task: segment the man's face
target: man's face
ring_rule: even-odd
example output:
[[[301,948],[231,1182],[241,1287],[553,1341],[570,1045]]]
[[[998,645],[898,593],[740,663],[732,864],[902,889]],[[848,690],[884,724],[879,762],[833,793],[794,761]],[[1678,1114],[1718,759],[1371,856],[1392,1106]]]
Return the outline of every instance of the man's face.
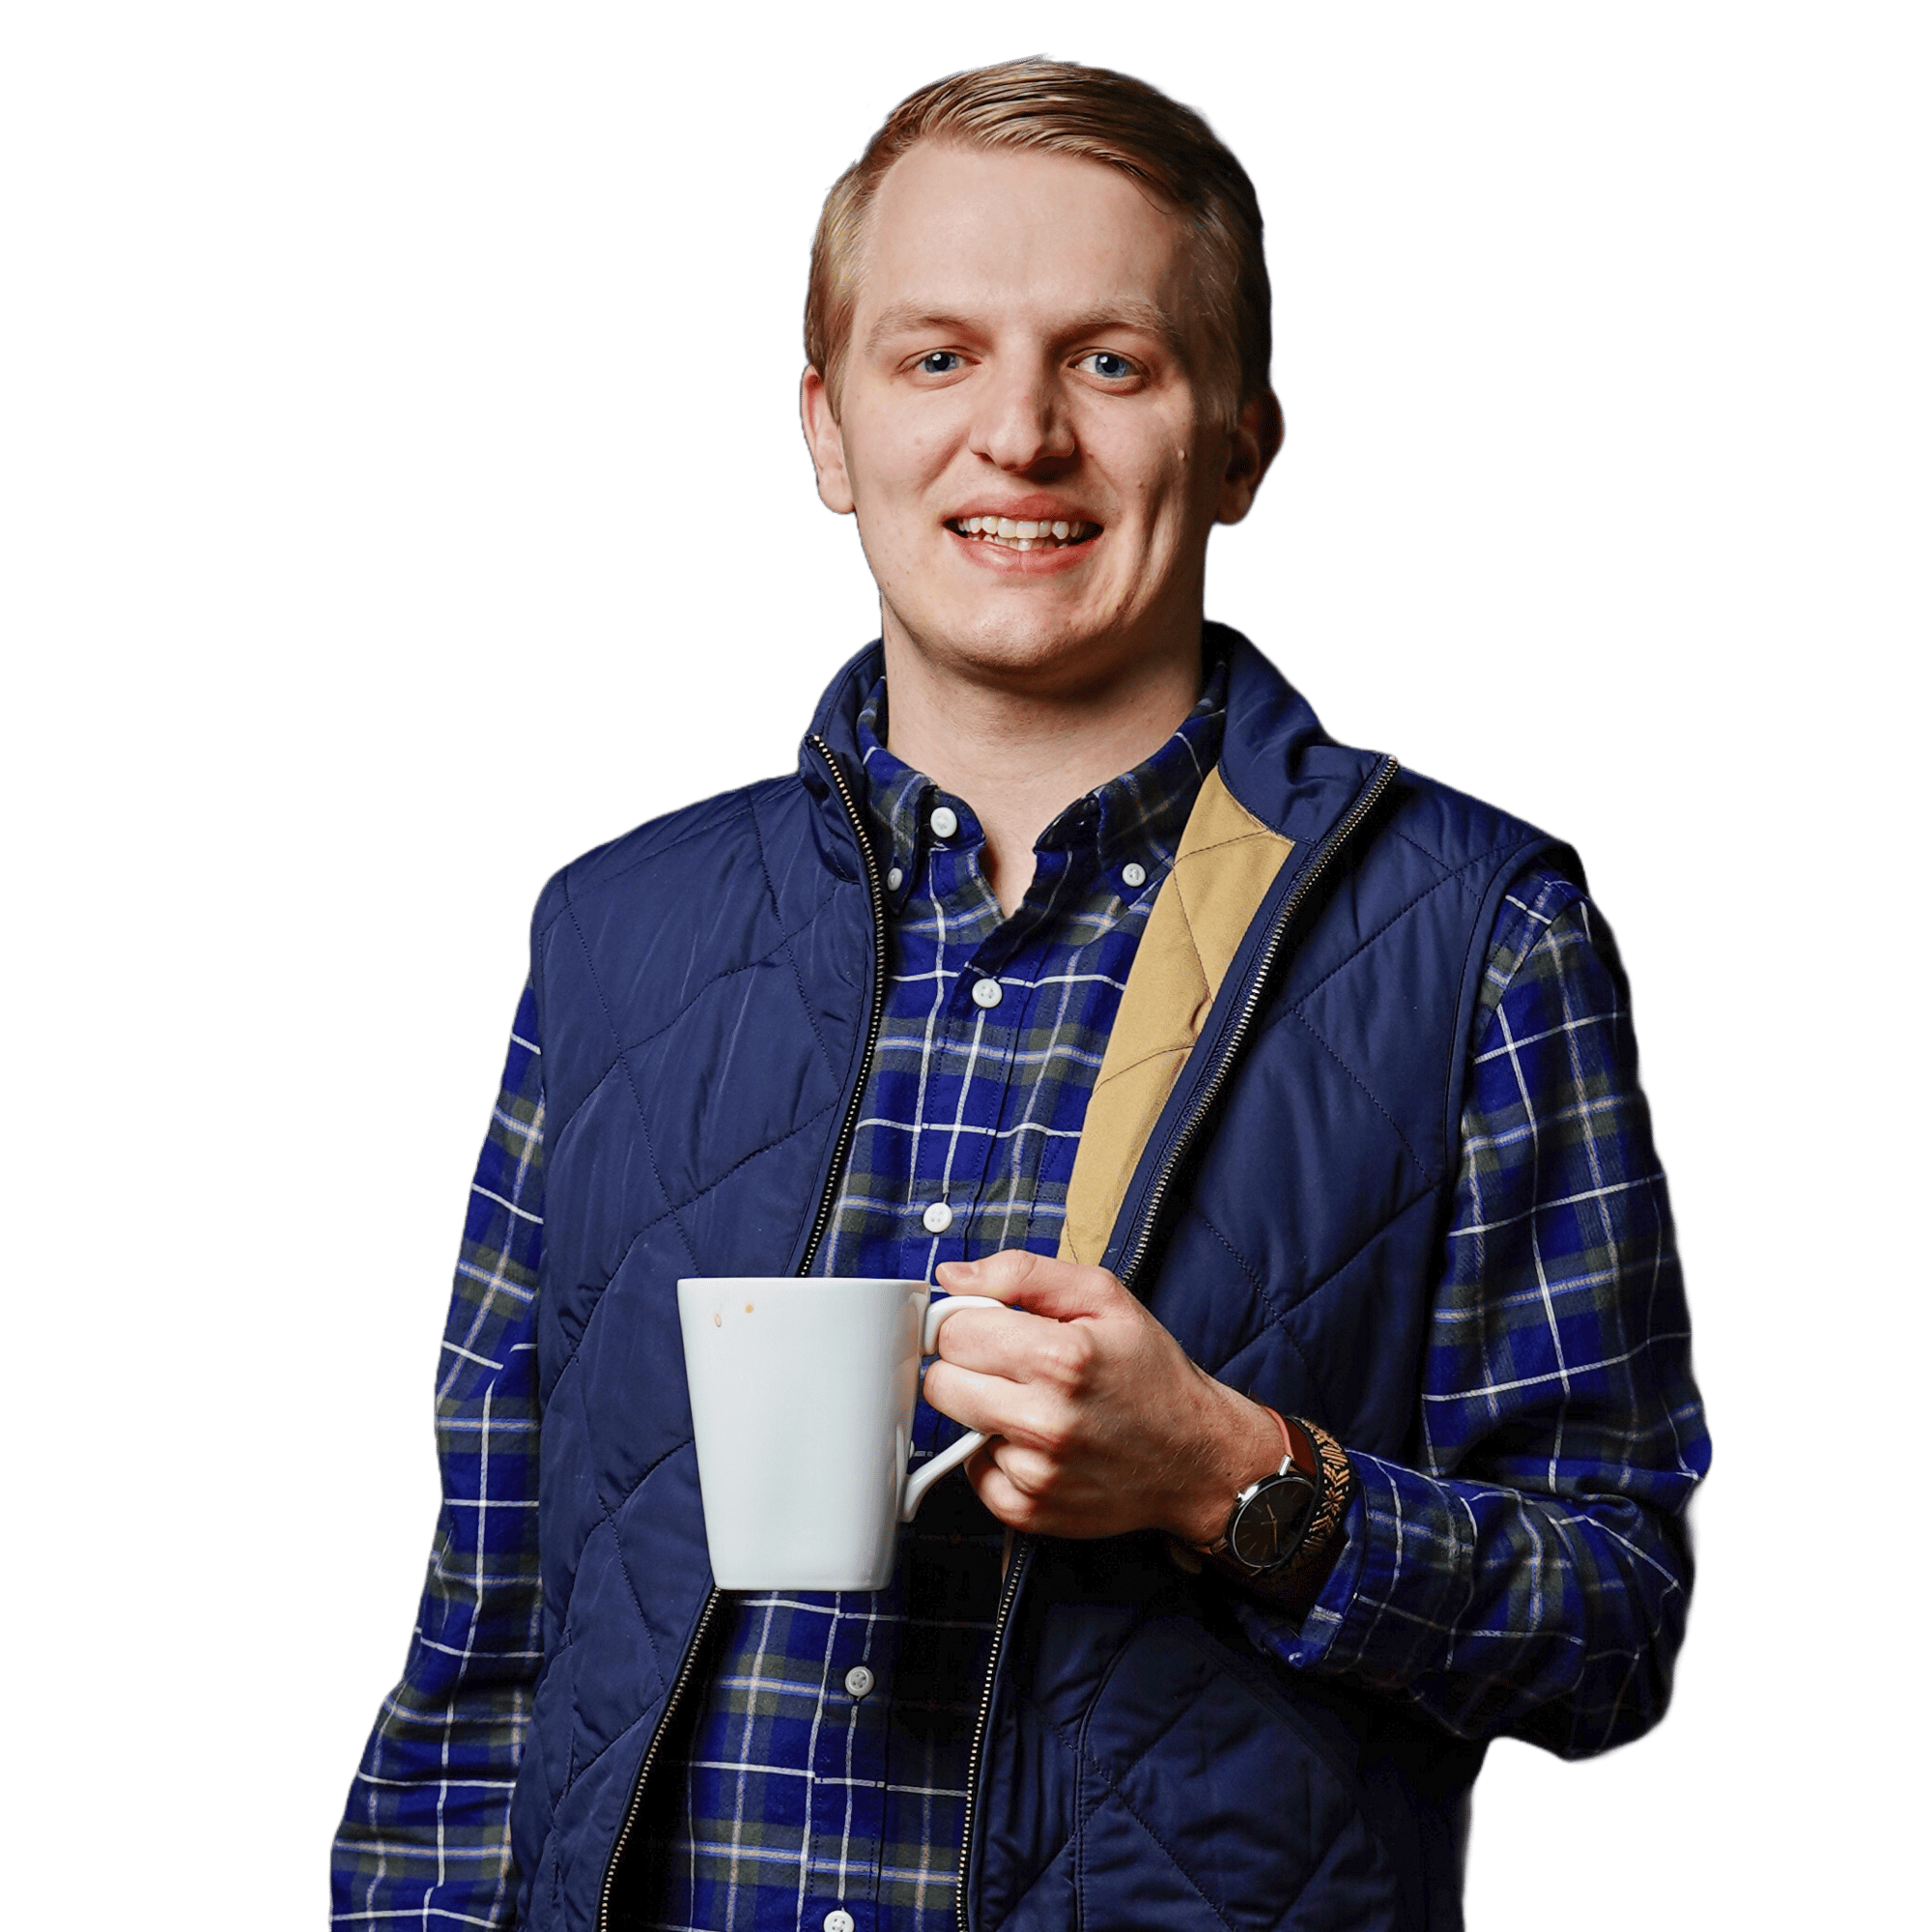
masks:
[[[1156,653],[1190,651],[1198,644],[1207,539],[1213,524],[1244,515],[1272,448],[1270,406],[1250,406],[1236,429],[1220,422],[1198,378],[1201,347],[1183,334],[1194,301],[1183,228],[1116,170],[1078,158],[925,144],[901,158],[883,181],[871,211],[837,419],[816,371],[806,374],[803,412],[826,503],[857,514],[864,549],[881,593],[887,639],[958,676],[1069,693],[1112,679]]]

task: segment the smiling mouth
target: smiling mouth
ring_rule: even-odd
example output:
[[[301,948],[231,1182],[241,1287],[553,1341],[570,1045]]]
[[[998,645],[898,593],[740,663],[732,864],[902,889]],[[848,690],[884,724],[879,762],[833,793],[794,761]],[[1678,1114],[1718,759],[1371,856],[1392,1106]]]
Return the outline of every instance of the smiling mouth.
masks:
[[[1065,550],[1091,541],[1100,533],[1101,526],[1092,522],[1039,521],[976,516],[946,520],[946,527],[963,538],[994,544],[998,547],[1022,552],[1034,550]]]

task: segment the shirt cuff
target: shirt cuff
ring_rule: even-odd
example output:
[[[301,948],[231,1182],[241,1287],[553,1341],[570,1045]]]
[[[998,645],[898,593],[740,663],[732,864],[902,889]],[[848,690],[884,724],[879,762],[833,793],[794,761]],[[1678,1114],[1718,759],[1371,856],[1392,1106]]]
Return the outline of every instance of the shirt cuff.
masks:
[[[1440,1662],[1460,1611],[1469,1602],[1473,1570],[1473,1523],[1457,1508],[1446,1487],[1401,1465],[1350,1450],[1358,1489],[1342,1521],[1346,1543],[1316,1603],[1299,1622],[1243,1594],[1236,1609],[1247,1634],[1264,1653],[1296,1669],[1358,1674],[1384,1684],[1405,1683]]]
[[[1298,1668],[1317,1668],[1332,1643],[1348,1603],[1351,1600],[1362,1564],[1363,1545],[1363,1507],[1359,1487],[1342,1519],[1338,1532],[1344,1541],[1322,1589],[1301,1620],[1238,1588],[1234,1594],[1236,1612],[1249,1637],[1264,1653]]]

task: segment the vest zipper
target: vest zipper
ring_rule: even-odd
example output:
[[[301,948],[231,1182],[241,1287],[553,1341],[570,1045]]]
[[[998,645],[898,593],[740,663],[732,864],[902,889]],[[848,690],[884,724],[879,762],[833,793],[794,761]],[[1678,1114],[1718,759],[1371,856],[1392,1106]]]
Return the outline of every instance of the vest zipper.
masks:
[[[858,801],[830,746],[815,732],[806,740],[822,759],[853,830],[867,882],[874,944],[872,982],[865,1047],[804,1255],[796,1273],[809,1274],[834,1209],[882,1024],[887,970],[888,937],[883,885]],[[639,1819],[647,1781],[693,1676],[724,1593],[712,1585],[643,1758],[604,1877],[596,1918],[597,1932],[610,1932],[614,1877]]]
[[[955,1918],[960,1932],[971,1932],[968,1899],[968,1881],[980,1760],[990,1715],[991,1699],[1008,1624],[1036,1540],[1022,1535],[1015,1538],[996,1615],[991,1649],[970,1745],[955,1900]]]
[[[1129,1289],[1148,1253],[1166,1195],[1189,1146],[1215,1103],[1251,1027],[1288,934],[1299,911],[1340,850],[1353,838],[1392,785],[1401,769],[1396,758],[1385,756],[1354,805],[1313,855],[1278,914],[1221,1054],[1192,1111],[1172,1141],[1139,1216],[1135,1236],[1123,1257],[1117,1277]],[[1033,1546],[1032,1538],[1017,1539],[995,1621],[992,1649],[969,1754],[955,1912],[959,1932],[971,1932],[967,1887],[980,1754],[989,1719],[991,1697],[1009,1620]]]
[[[597,1914],[598,1932],[609,1932],[615,1873],[640,1816],[645,1786],[672,1719],[690,1683],[723,1594],[714,1585],[709,1591],[695,1631],[644,1755],[604,1878]]]
[[[866,1041],[857,1080],[851,1091],[819,1207],[798,1272],[802,1277],[810,1270],[835,1207],[838,1186],[853,1139],[882,1022],[888,961],[888,937],[884,889],[859,803],[831,747],[815,732],[806,740],[825,763],[833,784],[847,814],[859,849],[868,892],[874,945],[872,985]]]

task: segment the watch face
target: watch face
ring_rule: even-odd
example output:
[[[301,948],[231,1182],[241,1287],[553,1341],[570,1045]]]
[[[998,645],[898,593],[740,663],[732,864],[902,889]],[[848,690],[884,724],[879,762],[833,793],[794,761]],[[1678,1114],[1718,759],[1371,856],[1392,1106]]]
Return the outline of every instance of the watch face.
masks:
[[[1317,1497],[1316,1486],[1297,1470],[1264,1480],[1237,1512],[1229,1532],[1229,1551],[1244,1566],[1258,1573],[1272,1570],[1292,1556],[1300,1544]]]

